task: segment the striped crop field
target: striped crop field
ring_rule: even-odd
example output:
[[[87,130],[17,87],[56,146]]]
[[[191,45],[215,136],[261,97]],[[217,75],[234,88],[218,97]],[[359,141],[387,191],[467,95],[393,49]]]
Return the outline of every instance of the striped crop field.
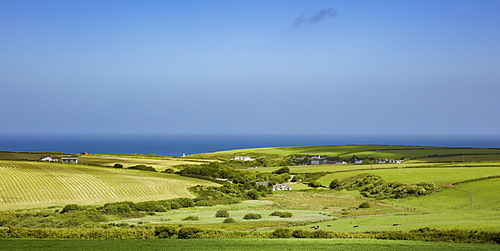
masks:
[[[186,188],[197,185],[217,185],[212,182],[169,174],[123,169],[106,168],[83,165],[78,165],[54,163],[47,163],[24,161],[0,161],[0,210],[54,206],[60,206],[71,203],[84,204],[94,204],[118,201],[139,201],[169,199],[181,197],[194,197]]]

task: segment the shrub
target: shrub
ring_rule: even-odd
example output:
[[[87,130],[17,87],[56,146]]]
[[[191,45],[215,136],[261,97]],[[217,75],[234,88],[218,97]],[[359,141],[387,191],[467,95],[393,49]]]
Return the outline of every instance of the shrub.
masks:
[[[176,228],[178,227],[170,226],[159,226],[155,228],[154,235],[158,237],[159,238],[177,238],[178,232],[180,231]]]
[[[152,171],[156,172],[156,169],[155,168],[151,166],[141,165],[135,165],[137,166],[132,166],[128,168],[131,169],[145,171]]]
[[[228,214],[227,210],[226,210],[221,209],[217,211],[215,217],[222,217],[226,218],[229,217],[229,212]]]
[[[117,168],[123,168],[123,165],[121,164],[117,164],[119,163],[113,165],[115,166],[112,167]]]
[[[197,238],[198,234],[202,232],[203,232],[203,230],[195,227],[184,227],[186,228],[181,228],[178,233],[178,238],[181,239],[188,239]]]
[[[247,214],[242,218],[247,220],[252,219],[260,219],[263,217],[259,214],[251,213],[249,213]]]
[[[186,221],[198,221],[199,219],[199,217],[195,216],[188,216],[185,218],[181,220]]]
[[[236,222],[233,218],[229,217],[231,218],[227,218],[222,222],[225,223],[235,223]]]
[[[278,216],[282,218],[289,218],[293,216],[294,215],[290,212],[276,211],[275,211],[269,215],[272,216]]]
[[[335,179],[331,181],[329,185],[329,188],[332,189],[337,189],[343,184],[337,179]]]
[[[76,204],[69,204],[67,205],[62,209],[60,213],[62,214],[70,211],[76,211],[80,210],[80,207]]]
[[[277,174],[290,173],[290,169],[288,167],[285,167],[281,168],[272,172],[273,174]]]
[[[293,237],[291,229],[285,228],[278,228],[270,234],[270,238],[291,238]]]
[[[319,181],[315,180],[311,180],[308,184],[309,187],[322,187],[322,185]]]
[[[198,200],[200,201],[196,201],[195,205],[198,206],[213,206],[217,204],[215,201],[207,200]]]
[[[360,208],[370,208],[371,206],[368,202],[364,202],[360,204],[359,207]]]
[[[260,199],[260,194],[257,190],[253,189],[251,191],[250,189],[247,193],[248,198],[253,199],[251,200],[256,200]]]

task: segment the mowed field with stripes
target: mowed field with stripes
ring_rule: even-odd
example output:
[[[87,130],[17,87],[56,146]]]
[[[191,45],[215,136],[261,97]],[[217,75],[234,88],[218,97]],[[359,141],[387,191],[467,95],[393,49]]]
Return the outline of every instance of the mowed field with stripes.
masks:
[[[81,165],[54,163],[48,163],[28,161],[0,161],[0,210],[5,210],[54,206],[61,206],[72,203],[83,204],[95,204],[119,201],[140,201],[170,199],[181,197],[194,197],[186,188],[198,185],[218,185],[212,182],[169,174],[134,170],[109,168]]]

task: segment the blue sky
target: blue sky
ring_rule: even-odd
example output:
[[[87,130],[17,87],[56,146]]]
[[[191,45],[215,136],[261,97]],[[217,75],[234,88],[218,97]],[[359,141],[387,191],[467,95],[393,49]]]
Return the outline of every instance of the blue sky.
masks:
[[[340,133],[381,134],[404,133],[500,134],[500,14],[500,1],[421,0],[407,1],[261,1],[65,1],[14,1],[0,0],[0,133]]]

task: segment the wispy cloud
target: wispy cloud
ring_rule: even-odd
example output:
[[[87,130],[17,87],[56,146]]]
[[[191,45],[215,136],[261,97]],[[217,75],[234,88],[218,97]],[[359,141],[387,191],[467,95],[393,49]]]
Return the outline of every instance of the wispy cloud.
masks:
[[[336,16],[335,11],[332,7],[328,9],[323,9],[318,12],[318,13],[311,17],[306,18],[304,13],[297,17],[292,24],[292,27],[295,28],[300,26],[304,24],[314,24],[330,18],[335,18]]]

